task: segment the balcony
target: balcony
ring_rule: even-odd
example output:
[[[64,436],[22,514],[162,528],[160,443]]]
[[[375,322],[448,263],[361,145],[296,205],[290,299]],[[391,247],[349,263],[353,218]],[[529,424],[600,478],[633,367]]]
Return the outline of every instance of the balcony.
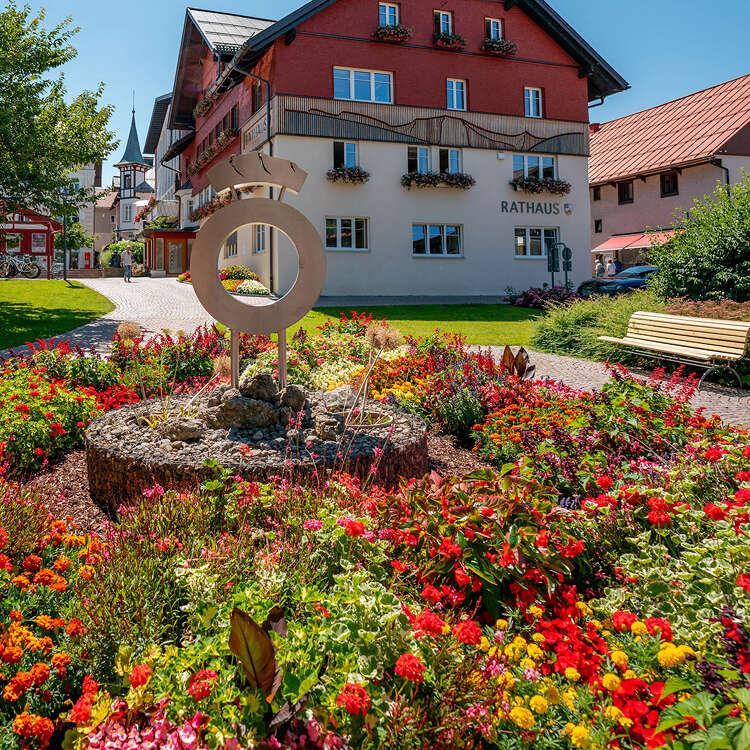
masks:
[[[589,156],[589,131],[587,123],[544,119],[534,120],[523,117],[384,104],[287,95],[277,95],[271,99],[270,135],[292,135],[344,140],[366,140],[417,145],[426,144],[460,148],[474,148],[501,151],[553,153],[581,156]],[[268,131],[267,110],[265,105],[242,126],[242,150],[247,151],[259,148],[266,140]]]

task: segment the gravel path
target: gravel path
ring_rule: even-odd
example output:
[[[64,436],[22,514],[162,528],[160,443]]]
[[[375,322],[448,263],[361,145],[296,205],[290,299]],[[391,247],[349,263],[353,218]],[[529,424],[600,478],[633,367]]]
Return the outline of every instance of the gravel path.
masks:
[[[115,304],[116,309],[99,319],[58,337],[87,348],[92,346],[104,352],[118,325],[125,320],[137,321],[148,333],[159,333],[165,328],[174,332],[180,330],[190,333],[203,324],[210,324],[214,321],[199,303],[191,285],[178,283],[175,278],[136,278],[128,285],[121,278],[81,279],[84,284],[107,297]],[[575,358],[531,352],[532,359],[537,364],[537,375],[561,381],[573,387],[588,390],[600,388],[609,378],[604,364]],[[716,386],[708,383],[694,397],[692,404],[695,408],[704,408],[707,414],[716,414],[729,423],[750,426],[750,392]],[[335,303],[356,308],[359,298],[330,298],[320,303]],[[502,346],[490,347],[495,355],[501,355]],[[249,304],[263,300],[238,299]]]

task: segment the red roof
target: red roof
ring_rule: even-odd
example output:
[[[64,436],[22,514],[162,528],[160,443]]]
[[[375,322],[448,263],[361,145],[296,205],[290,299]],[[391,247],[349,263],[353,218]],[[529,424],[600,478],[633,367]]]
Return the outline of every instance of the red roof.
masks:
[[[596,184],[708,160],[719,152],[727,142],[750,123],[750,74],[644,111],[602,124],[591,135],[591,157],[589,165],[589,183]]]
[[[112,209],[118,197],[117,191],[109,189],[103,189],[101,190],[97,190],[96,201],[96,208]]]
[[[676,234],[672,229],[668,231],[656,232],[648,234],[642,233],[614,236],[605,242],[593,249],[592,252],[596,253],[607,250],[619,250],[627,248],[648,248],[658,244],[659,245],[664,244]]]

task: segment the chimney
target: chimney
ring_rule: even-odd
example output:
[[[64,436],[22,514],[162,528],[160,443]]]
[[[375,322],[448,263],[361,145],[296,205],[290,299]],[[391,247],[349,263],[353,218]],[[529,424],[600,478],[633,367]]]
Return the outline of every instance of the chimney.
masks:
[[[594,133],[598,132],[602,124],[598,123],[590,123],[589,128],[590,132],[593,136]]]

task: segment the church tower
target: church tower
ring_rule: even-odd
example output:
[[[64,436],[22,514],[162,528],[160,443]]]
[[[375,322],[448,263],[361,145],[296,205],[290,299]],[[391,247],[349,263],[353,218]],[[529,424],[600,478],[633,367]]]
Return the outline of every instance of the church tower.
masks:
[[[136,126],[135,113],[133,108],[130,132],[123,158],[115,165],[120,171],[120,212],[118,228],[118,239],[133,239],[140,230],[141,222],[136,222],[135,217],[138,213],[138,209],[135,204],[139,200],[138,193],[154,191],[146,181],[146,174],[150,168],[142,154]]]

